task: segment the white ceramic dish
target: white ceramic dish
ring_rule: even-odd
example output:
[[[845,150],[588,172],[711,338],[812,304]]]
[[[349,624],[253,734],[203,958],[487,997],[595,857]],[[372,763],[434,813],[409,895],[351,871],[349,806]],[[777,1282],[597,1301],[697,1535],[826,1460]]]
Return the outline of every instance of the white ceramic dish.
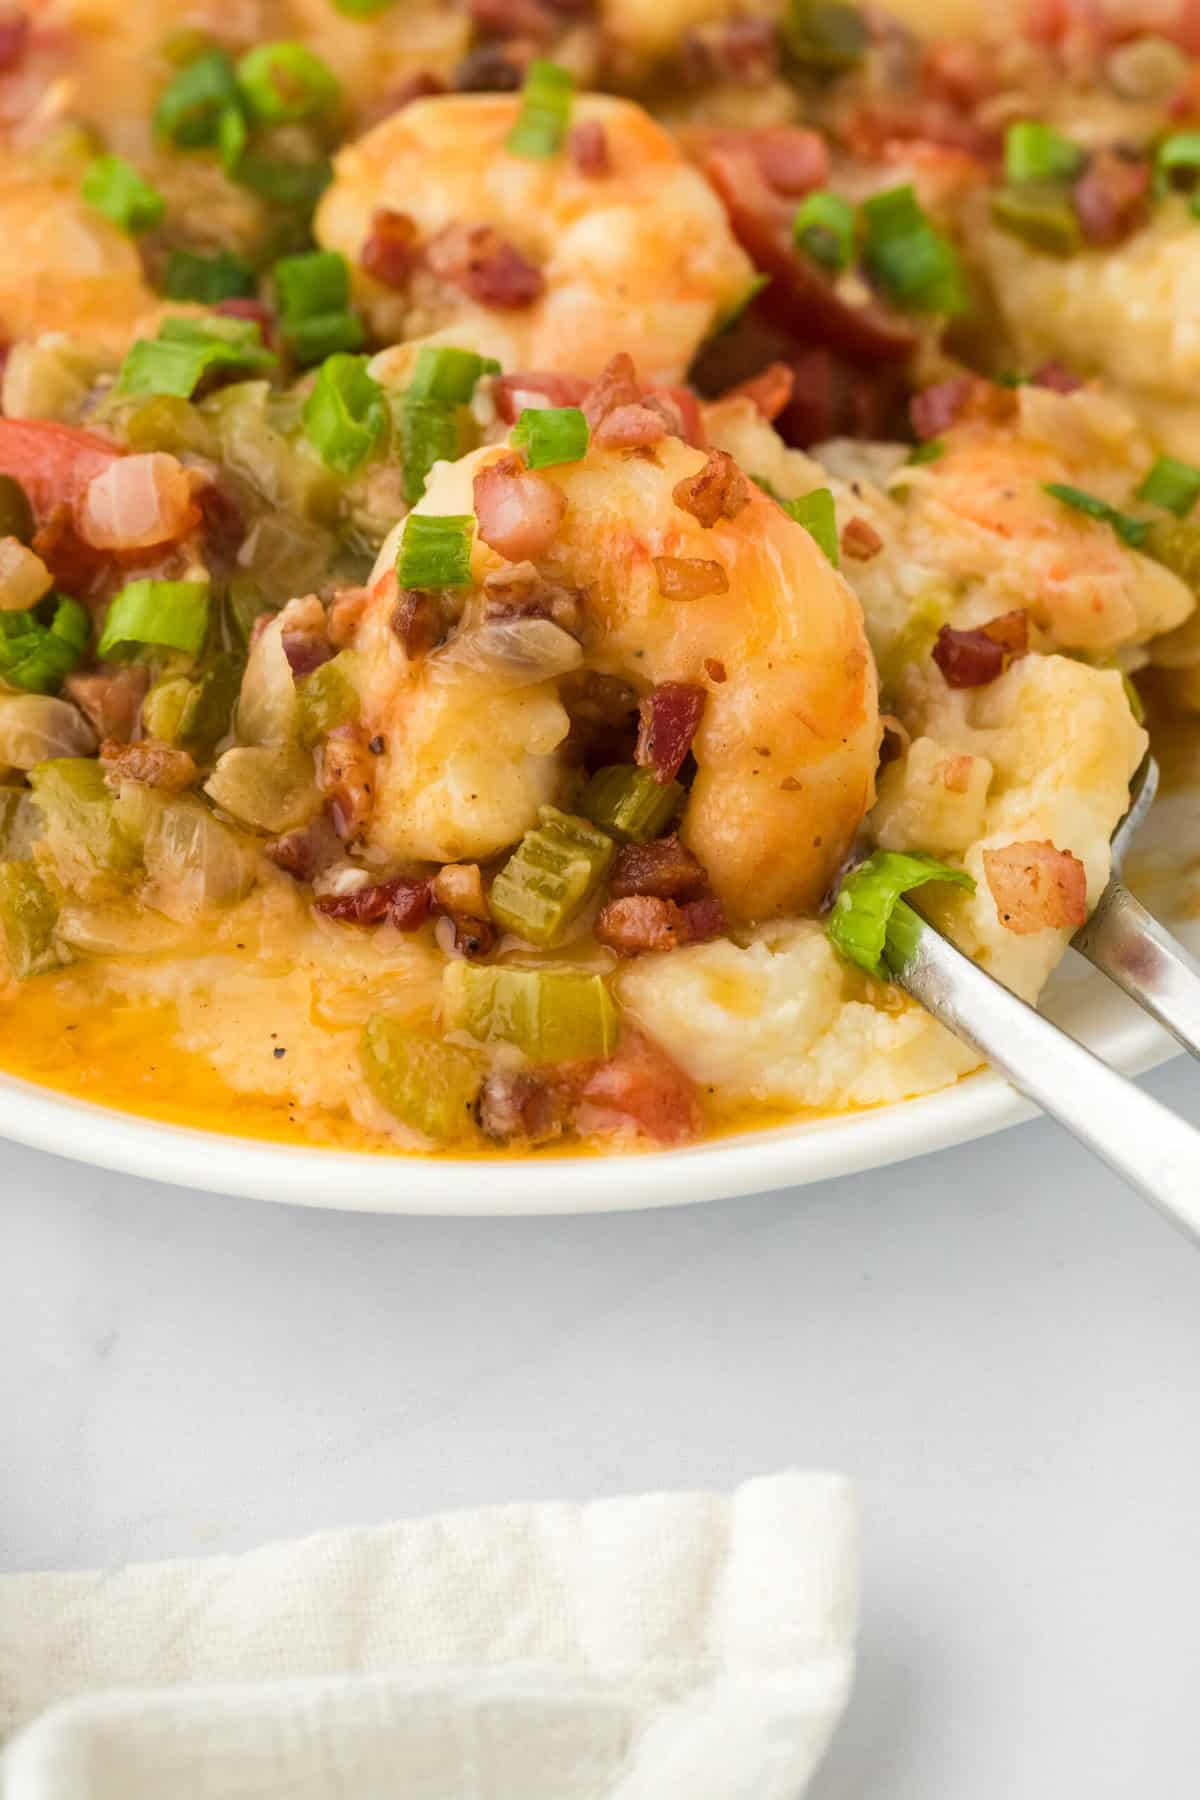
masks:
[[[992,1073],[980,1073],[939,1094],[860,1114],[772,1129],[680,1150],[623,1156],[511,1161],[397,1158],[282,1146],[161,1124],[78,1101],[0,1074],[0,1136],[78,1161],[187,1187],[309,1206],[406,1214],[555,1214],[680,1205],[805,1184],[887,1164],[981,1136],[1029,1117],[1033,1110]],[[1052,985],[1047,1011],[1117,1068],[1136,1074],[1168,1058],[1174,1044],[1104,980],[1071,955]]]

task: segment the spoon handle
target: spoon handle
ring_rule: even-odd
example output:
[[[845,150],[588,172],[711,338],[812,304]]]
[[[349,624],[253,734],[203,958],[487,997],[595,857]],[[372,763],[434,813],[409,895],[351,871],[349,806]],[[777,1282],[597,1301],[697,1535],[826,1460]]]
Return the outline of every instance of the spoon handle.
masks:
[[[1000,1070],[1021,1093],[1039,1104],[1195,1240],[1200,1243],[1200,1134],[988,975],[928,923],[914,914],[902,948],[889,946],[889,961],[899,983],[940,1021]]]
[[[1115,876],[1109,883],[1092,915],[1072,940],[1074,947],[1168,1030],[1191,1055],[1200,1058],[1200,963],[1142,906]]]

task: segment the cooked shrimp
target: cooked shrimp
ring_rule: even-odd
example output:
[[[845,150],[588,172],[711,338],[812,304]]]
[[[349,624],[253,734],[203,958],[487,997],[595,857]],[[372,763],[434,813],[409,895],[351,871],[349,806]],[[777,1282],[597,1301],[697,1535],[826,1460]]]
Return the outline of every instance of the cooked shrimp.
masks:
[[[133,240],[80,199],[77,184],[51,178],[8,179],[0,187],[0,335],[10,341],[59,331],[119,354],[137,334],[140,324],[160,303],[147,282]]]
[[[578,639],[542,615],[533,666],[505,666],[498,645],[488,646],[485,581],[512,568],[487,542],[503,513],[489,502],[472,550],[472,590],[456,590],[457,631],[442,648],[409,656],[394,631],[396,532],[381,551],[370,603],[355,644],[364,670],[364,728],[383,740],[371,843],[381,859],[464,860],[496,855],[535,822],[539,804],[569,801],[568,704],[583,675],[629,685],[631,696],[686,691],[700,715],[691,745],[697,767],[680,830],[732,918],[743,919],[817,907],[871,802],[879,736],[875,680],[857,601],[805,530],[734,470],[727,515],[704,525],[713,510],[690,496],[706,456],[674,438],[661,438],[651,456],[593,446],[582,461],[545,470],[536,479],[555,497],[536,573],[551,593],[578,596]],[[483,513],[484,471],[511,468],[506,450],[492,446],[435,469],[418,514]],[[539,679],[536,655],[547,657],[548,678]]]
[[[629,350],[648,381],[680,381],[701,341],[746,291],[754,270],[732,237],[719,201],[668,134],[635,103],[598,95],[581,95],[573,102],[572,125],[600,127],[605,154],[605,172],[587,173],[568,152],[545,158],[514,157],[504,147],[521,105],[518,96],[470,94],[418,101],[388,119],[337,157],[333,184],[319,207],[315,227],[320,243],[343,252],[355,266],[358,295],[378,338],[396,340],[455,326],[458,340],[497,356],[507,369],[561,370],[596,376],[618,343]],[[416,272],[398,288],[368,274],[361,264],[381,214],[403,215],[415,228]]]

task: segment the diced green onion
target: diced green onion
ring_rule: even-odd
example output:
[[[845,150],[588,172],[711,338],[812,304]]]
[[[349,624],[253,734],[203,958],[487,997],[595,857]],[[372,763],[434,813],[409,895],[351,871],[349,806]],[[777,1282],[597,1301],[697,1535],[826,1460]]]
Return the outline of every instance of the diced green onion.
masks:
[[[791,58],[806,72],[825,77],[837,76],[858,65],[864,58],[870,38],[861,9],[840,0],[790,0],[782,28],[785,46]]]
[[[349,673],[348,653],[344,652],[319,667],[297,684],[297,726],[301,743],[311,750],[332,728],[355,721],[360,713],[360,695]]]
[[[274,266],[273,275],[283,337],[299,361],[310,364],[334,353],[358,350],[365,338],[361,322],[349,311],[350,289],[349,268],[345,258],[337,252],[318,251],[281,259]]]
[[[273,124],[296,122],[331,109],[340,98],[340,85],[328,66],[304,44],[294,41],[258,43],[241,57],[236,67],[237,82],[253,116],[264,123]]]
[[[485,1071],[481,1056],[386,1015],[373,1015],[363,1029],[360,1050],[367,1083],[382,1106],[409,1127],[439,1142],[455,1142],[476,1134],[475,1104]]]
[[[1146,555],[1169,569],[1196,592],[1200,592],[1200,524],[1189,520],[1159,518],[1146,522],[1145,535],[1139,546]]]
[[[581,971],[558,969],[521,969],[501,965],[477,966],[463,961],[451,965],[452,977],[447,982],[453,1022],[482,1042],[512,1043],[534,1062],[547,1063],[601,1060],[613,1055],[619,1036],[619,1015],[602,976]]]
[[[82,659],[90,637],[90,622],[87,612],[76,600],[50,595],[34,609],[0,612],[0,678],[9,686],[36,693],[55,693]]]
[[[662,786],[652,770],[631,765],[610,765],[597,771],[588,782],[579,803],[582,815],[623,843],[641,843],[662,836],[681,810],[686,796],[683,788],[676,780]]]
[[[810,534],[835,568],[840,566],[839,539],[833,495],[828,488],[819,488],[803,496],[780,502],[784,511]]]
[[[161,94],[154,113],[154,130],[157,137],[182,150],[216,145],[222,114],[230,107],[237,108],[239,100],[233,65],[228,56],[219,49],[205,50],[184,66]]]
[[[410,381],[395,404],[395,416],[403,462],[403,486],[405,499],[411,504],[421,498],[429,471],[437,460],[455,460],[464,451],[458,408],[470,402],[478,380],[486,373],[498,373],[499,363],[454,347],[424,348],[418,354]]]
[[[169,253],[164,290],[169,298],[211,305],[226,298],[252,296],[256,290],[255,270],[243,257],[224,250],[211,253],[200,253],[178,248]]]
[[[397,560],[397,578],[401,588],[410,589],[465,586],[471,583],[471,551],[476,522],[472,515],[435,516],[411,513],[406,520]]]
[[[1192,510],[1200,496],[1200,469],[1173,457],[1164,455],[1158,457],[1136,491],[1135,498],[1148,504],[1158,506],[1182,519]]]
[[[731,331],[757,298],[770,284],[772,277],[764,273],[756,273],[746,287],[724,312],[720,314],[714,323],[710,335],[716,337]]]
[[[976,883],[969,874],[926,855],[878,851],[844,877],[825,926],[832,943],[843,955],[874,976],[885,974],[883,963],[891,919],[904,894],[931,882],[947,882],[973,892]]]
[[[85,201],[126,232],[136,234],[157,226],[165,215],[166,203],[161,193],[142,178],[136,169],[121,156],[106,154],[93,160],[84,172],[80,190]]]
[[[0,964],[6,963],[13,979],[22,980],[53,966],[60,960],[53,944],[58,912],[57,902],[31,863],[26,861],[0,861],[0,951]]]
[[[1035,121],[1017,121],[1007,127],[1004,148],[1004,166],[1006,179],[1015,184],[1067,182],[1081,170],[1085,155],[1073,142],[1049,126]]]
[[[327,466],[345,474],[353,474],[376,447],[386,425],[386,406],[382,387],[367,373],[367,357],[336,353],[323,362],[302,414],[304,434]]]
[[[1083,246],[1082,228],[1069,197],[1058,188],[1037,188],[1032,186],[1024,189],[1001,189],[991,195],[989,203],[990,215],[996,225],[1042,253],[1065,258],[1077,253]]]
[[[540,825],[526,833],[519,846],[496,877],[488,899],[496,923],[530,943],[544,948],[555,943],[584,909],[603,881],[614,853],[613,840],[584,819],[543,806],[539,813]]]
[[[944,439],[934,438],[915,445],[905,459],[906,466],[918,466],[931,463],[937,460],[945,453],[946,445]]]
[[[915,311],[954,315],[967,310],[967,292],[957,254],[948,239],[934,229],[920,205],[911,183],[872,196],[863,203],[862,214],[866,228],[863,265],[882,290],[897,304]]]
[[[1165,139],[1158,147],[1155,160],[1155,186],[1160,197],[1175,186],[1193,187],[1200,173],[1200,131],[1193,130],[1173,134]]]
[[[139,844],[122,823],[114,808],[114,795],[106,784],[103,766],[93,758],[55,758],[36,765],[27,776],[44,823],[44,842],[58,871],[66,878],[77,873],[117,875],[129,874],[140,865],[141,855]]]
[[[522,451],[528,468],[537,469],[579,461],[586,455],[589,441],[589,429],[585,415],[578,407],[557,408],[527,408],[522,411],[511,433],[510,441],[514,447]]]
[[[1140,547],[1149,529],[1149,522],[1137,519],[1122,512],[1101,498],[1069,484],[1059,483],[1046,483],[1043,490],[1060,501],[1092,518],[1110,525],[1122,540],[1132,547]]]
[[[210,591],[207,581],[168,581],[141,579],[124,586],[112,600],[96,654],[103,660],[129,661],[144,651],[171,649],[195,656],[203,648],[208,625]]]
[[[529,64],[524,82],[519,115],[506,140],[505,148],[512,155],[529,158],[544,158],[553,155],[561,148],[567,132],[575,80],[568,70],[549,60],[535,58]]]
[[[272,205],[292,210],[302,215],[310,214],[332,178],[332,166],[328,158],[302,162],[266,157],[252,150],[245,150],[226,168],[231,178]]]
[[[263,346],[257,322],[212,315],[205,319],[165,318],[156,339],[139,339],[133,344],[122,364],[116,390],[119,395],[170,395],[188,399],[206,374],[217,369],[253,370],[274,367],[278,358]]]
[[[801,203],[794,216],[792,228],[793,242],[814,262],[831,274],[841,273],[853,262],[855,242],[855,211],[847,201],[830,191],[818,191],[809,194]]]
[[[453,347],[424,347],[418,353],[409,382],[405,390],[405,397],[450,405],[469,404],[479,380],[486,374],[499,373],[500,365],[495,359],[482,357],[474,352]]]

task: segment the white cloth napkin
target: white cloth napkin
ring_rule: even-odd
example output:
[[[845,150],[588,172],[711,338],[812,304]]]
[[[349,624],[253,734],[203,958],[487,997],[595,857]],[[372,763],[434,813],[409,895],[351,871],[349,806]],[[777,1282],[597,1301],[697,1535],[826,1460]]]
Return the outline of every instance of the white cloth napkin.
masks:
[[[559,1800],[795,1800],[821,1757],[850,1691],[857,1598],[857,1515],[851,1486],[840,1476],[792,1473],[750,1481],[730,1495],[687,1494],[489,1509],[316,1536],[231,1557],[137,1566],[111,1572],[0,1577],[0,1742],[15,1732],[0,1766],[2,1800]]]

